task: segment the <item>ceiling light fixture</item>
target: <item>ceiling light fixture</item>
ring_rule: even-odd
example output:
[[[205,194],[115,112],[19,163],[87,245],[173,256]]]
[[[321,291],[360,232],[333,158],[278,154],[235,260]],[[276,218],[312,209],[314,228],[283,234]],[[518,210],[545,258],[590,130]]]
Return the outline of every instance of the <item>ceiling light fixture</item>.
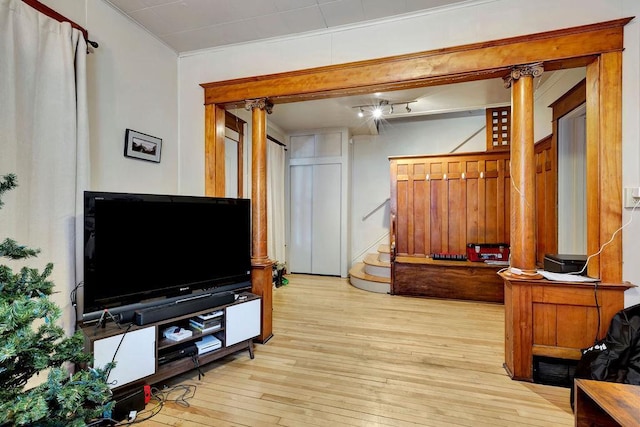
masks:
[[[383,107],[389,106],[388,115],[392,115],[395,111],[394,106],[400,105],[404,105],[407,107],[405,109],[408,114],[412,111],[408,104],[417,102],[417,100],[397,102],[390,102],[389,100],[381,99],[377,104],[373,104],[361,105],[353,106],[352,108],[358,109],[358,117],[364,117],[366,112],[375,120],[380,119],[385,113]]]

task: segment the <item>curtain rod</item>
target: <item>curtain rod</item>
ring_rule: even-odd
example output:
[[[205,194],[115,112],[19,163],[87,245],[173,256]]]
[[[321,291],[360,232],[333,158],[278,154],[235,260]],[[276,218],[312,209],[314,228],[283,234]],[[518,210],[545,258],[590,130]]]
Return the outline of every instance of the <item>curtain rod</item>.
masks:
[[[283,147],[285,147],[285,151],[287,150],[286,146],[287,145],[279,141],[273,137],[269,135],[267,135],[267,139]]]
[[[94,48],[98,48],[98,43],[94,41],[89,40],[88,35],[88,31],[84,28],[78,24],[52,9],[37,0],[21,0],[25,3],[40,12],[60,22],[69,22],[73,28],[75,28],[82,32],[83,35],[86,42]]]

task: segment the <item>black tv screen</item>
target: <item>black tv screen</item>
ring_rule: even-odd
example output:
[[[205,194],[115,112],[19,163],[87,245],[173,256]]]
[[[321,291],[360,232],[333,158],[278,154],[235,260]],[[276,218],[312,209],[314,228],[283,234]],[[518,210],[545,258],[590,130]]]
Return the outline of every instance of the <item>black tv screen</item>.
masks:
[[[191,294],[202,291],[231,290],[250,288],[250,247],[251,243],[250,200],[205,197],[98,192],[86,191],[84,197],[84,319],[90,318],[92,312],[135,304],[139,305],[159,299]]]

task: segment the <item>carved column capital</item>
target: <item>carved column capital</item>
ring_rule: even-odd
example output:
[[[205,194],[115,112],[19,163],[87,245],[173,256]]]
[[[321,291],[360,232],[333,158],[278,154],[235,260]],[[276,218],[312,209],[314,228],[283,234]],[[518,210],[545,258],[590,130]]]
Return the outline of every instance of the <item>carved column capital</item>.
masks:
[[[509,75],[503,78],[505,88],[511,88],[513,81],[517,80],[524,76],[530,76],[534,78],[541,76],[544,70],[543,64],[541,62],[532,64],[517,66],[513,67]]]
[[[258,108],[264,110],[271,115],[273,107],[273,103],[266,98],[259,98],[257,99],[253,99],[245,100],[245,109],[248,111]]]

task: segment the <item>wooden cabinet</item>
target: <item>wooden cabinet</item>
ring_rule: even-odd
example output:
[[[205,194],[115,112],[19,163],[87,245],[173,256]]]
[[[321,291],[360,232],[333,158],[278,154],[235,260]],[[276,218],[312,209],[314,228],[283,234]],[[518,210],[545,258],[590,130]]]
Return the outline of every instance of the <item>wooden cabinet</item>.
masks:
[[[490,153],[470,153],[441,156],[411,156],[390,158],[391,184],[391,213],[395,220],[395,253],[400,256],[425,256],[436,252],[465,253],[467,243],[509,243],[509,213],[510,197],[509,152],[494,152]]]
[[[509,151],[500,151],[487,153],[471,153],[430,156],[390,157],[392,238],[395,247],[391,289],[393,294],[414,295],[502,302],[502,281],[495,273],[500,269],[495,267],[487,268],[476,263],[430,263],[425,259],[432,253],[466,254],[467,243],[510,243],[510,194]]]
[[[107,380],[111,389],[115,388],[154,374],[156,370],[156,328],[151,326],[98,339],[93,342],[94,366],[103,367],[113,361],[117,364],[110,372]]]
[[[624,291],[634,285],[628,284],[555,282],[544,280],[512,280],[504,275],[505,335],[505,367],[512,379],[533,381],[533,356],[540,356],[573,360],[578,360],[581,355],[580,350],[594,344],[596,337],[603,338],[614,315],[624,307]]]
[[[82,329],[85,337],[85,349],[94,353],[94,367],[102,367],[113,360],[117,366],[111,371],[108,379],[112,388],[118,388],[138,381],[153,384],[181,373],[196,369],[197,367],[238,351],[248,350],[253,359],[253,339],[260,334],[261,320],[261,297],[245,292],[241,297],[231,304],[209,308],[156,322],[144,326],[107,324],[106,328],[96,328],[88,325]],[[221,326],[204,333],[194,330],[191,336],[179,341],[173,341],[161,336],[164,330],[172,326],[190,329],[190,319],[198,315],[220,310]],[[220,348],[200,355],[171,358],[167,356],[201,339],[207,335],[213,335],[221,341]]]

